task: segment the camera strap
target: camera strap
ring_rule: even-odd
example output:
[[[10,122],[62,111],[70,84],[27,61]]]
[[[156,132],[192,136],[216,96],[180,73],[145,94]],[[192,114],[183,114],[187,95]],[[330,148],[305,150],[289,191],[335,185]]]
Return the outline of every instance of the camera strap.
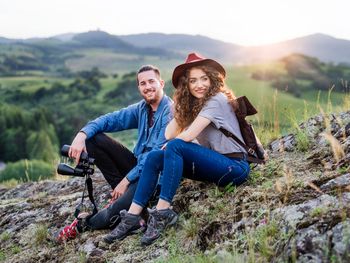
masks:
[[[98,211],[93,195],[93,187],[92,180],[90,176],[86,175],[86,177],[84,189],[82,196],[82,199],[79,205],[77,206],[74,214],[77,219],[79,214],[80,214],[81,208],[81,207],[83,204],[85,196],[85,191],[87,187],[88,191],[88,196],[90,201],[93,205],[94,206],[92,215],[91,216],[97,213]]]
[[[91,177],[87,177],[86,179],[86,183],[88,190],[88,195],[90,200],[94,207],[93,210],[93,214],[96,214],[98,211],[93,195],[93,186]]]

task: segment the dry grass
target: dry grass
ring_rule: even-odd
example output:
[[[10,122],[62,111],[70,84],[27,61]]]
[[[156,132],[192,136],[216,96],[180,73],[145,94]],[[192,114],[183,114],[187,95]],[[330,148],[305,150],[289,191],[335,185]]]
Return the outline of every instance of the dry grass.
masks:
[[[344,158],[345,154],[344,150],[342,147],[341,143],[331,134],[327,132],[323,132],[322,134],[321,132],[321,136],[323,136],[330,144],[333,155],[337,163],[343,158]]]

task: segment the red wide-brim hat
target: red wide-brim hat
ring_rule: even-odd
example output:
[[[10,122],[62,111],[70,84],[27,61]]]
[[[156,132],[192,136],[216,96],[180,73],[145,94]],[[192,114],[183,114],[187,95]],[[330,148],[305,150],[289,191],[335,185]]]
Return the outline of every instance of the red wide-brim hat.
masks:
[[[197,53],[190,53],[187,57],[185,63],[179,65],[174,69],[172,77],[172,82],[175,88],[177,88],[179,78],[184,74],[186,70],[192,67],[205,65],[208,66],[212,67],[225,77],[226,76],[226,72],[222,65],[221,65],[217,62],[214,60],[205,58],[199,54]]]

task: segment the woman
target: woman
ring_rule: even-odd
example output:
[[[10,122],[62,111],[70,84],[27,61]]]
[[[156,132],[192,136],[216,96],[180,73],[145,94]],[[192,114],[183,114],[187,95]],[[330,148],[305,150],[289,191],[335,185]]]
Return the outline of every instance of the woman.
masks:
[[[149,245],[158,238],[164,229],[177,221],[178,216],[171,208],[171,203],[182,177],[203,181],[213,182],[219,186],[225,186],[229,184],[239,185],[246,180],[250,170],[248,162],[244,159],[229,157],[233,153],[240,153],[245,157],[246,151],[231,138],[225,136],[218,128],[223,128],[234,134],[243,141],[236,116],[234,112],[235,102],[233,93],[226,88],[224,81],[226,73],[223,67],[217,61],[206,59],[195,53],[190,53],[187,58],[186,62],[176,67],[173,73],[172,80],[173,84],[176,89],[174,96],[174,118],[166,128],[165,136],[170,141],[163,150],[155,151],[148,156],[131,206],[128,212],[121,211],[121,223],[103,239],[108,243],[125,238],[135,230],[139,228],[140,214],[146,205],[157,184],[159,173],[163,172],[161,180],[161,190],[158,202],[155,209],[149,210],[149,217],[147,229],[141,240],[142,245]],[[200,145],[191,141],[196,139]]]

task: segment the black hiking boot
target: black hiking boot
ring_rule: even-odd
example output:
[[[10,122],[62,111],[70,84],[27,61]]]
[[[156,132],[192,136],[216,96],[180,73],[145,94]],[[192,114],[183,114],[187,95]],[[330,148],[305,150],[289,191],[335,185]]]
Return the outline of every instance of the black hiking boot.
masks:
[[[164,230],[168,227],[175,224],[178,218],[178,216],[173,210],[169,208],[168,209],[156,210],[155,208],[151,210],[149,210],[149,218],[146,232],[145,233],[141,239],[141,244],[144,245],[148,245],[152,244],[155,240],[159,238]]]
[[[106,235],[103,239],[106,243],[110,244],[117,240],[119,240],[119,241],[123,239],[129,235],[136,233],[142,226],[143,221],[140,215],[135,215],[127,213],[126,209],[119,212],[121,213],[120,214],[121,220],[117,227],[111,231],[108,235]]]

